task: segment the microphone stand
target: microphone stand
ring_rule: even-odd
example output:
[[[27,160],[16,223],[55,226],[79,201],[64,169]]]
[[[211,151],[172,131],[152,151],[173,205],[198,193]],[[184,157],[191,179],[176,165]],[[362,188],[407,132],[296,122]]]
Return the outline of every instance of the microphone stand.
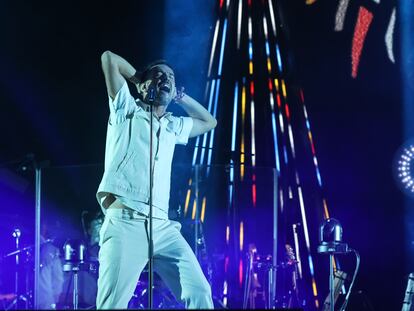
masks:
[[[149,151],[150,155],[149,160],[149,185],[150,189],[149,196],[149,234],[148,257],[149,257],[148,264],[148,309],[151,310],[153,309],[153,208],[152,201],[153,179],[153,105],[155,97],[155,91],[154,87],[150,87],[148,95],[148,100],[150,107],[150,138]]]

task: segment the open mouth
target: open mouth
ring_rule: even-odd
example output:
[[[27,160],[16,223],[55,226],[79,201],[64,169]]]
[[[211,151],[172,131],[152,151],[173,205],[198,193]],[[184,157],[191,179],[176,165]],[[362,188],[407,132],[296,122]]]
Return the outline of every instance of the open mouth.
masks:
[[[159,90],[162,91],[169,93],[171,90],[169,84],[165,83],[164,83],[160,85]]]

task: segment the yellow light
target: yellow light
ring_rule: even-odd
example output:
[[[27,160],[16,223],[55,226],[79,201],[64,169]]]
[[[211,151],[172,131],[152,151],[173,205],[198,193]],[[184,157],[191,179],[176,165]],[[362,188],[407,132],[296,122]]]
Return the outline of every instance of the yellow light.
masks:
[[[188,211],[188,209],[189,204],[191,193],[191,189],[189,189],[188,188],[185,202],[184,215],[186,215]]]
[[[271,62],[269,58],[267,58],[267,68],[269,73],[271,73]]]
[[[313,294],[315,298],[316,298],[318,294],[315,280],[312,276],[312,284]],[[315,305],[318,309],[319,307],[319,303],[318,299],[315,299]]]
[[[284,80],[283,79],[281,80],[282,84],[282,93],[284,98],[286,98],[286,94],[287,96],[286,92],[286,88]]]
[[[324,199],[323,198],[324,213],[324,215],[325,219],[329,219],[330,218],[328,209],[326,200]]]
[[[189,189],[188,188],[186,198],[185,202],[184,213],[185,217],[188,211],[189,202],[191,194],[191,190],[190,187],[192,183],[192,179],[190,178],[188,183]]]
[[[312,284],[313,294],[316,298],[317,294],[317,290],[316,283],[314,279],[312,279]]]
[[[197,208],[197,204],[196,200],[194,200],[193,205],[192,216],[192,220],[196,219],[195,218]]]
[[[274,80],[275,86],[277,91],[279,91],[279,83],[278,79],[275,78]]]
[[[202,203],[201,219],[201,222],[204,222],[205,213],[206,203],[206,197],[204,197]]]
[[[244,128],[246,112],[246,88],[247,87],[243,86],[242,91],[242,105],[241,110],[242,108],[241,114],[242,112],[242,120],[241,139],[241,148],[240,161],[241,165],[240,166],[240,170],[241,180],[243,180],[244,176],[244,169],[245,155],[245,151],[244,132]]]
[[[250,59],[249,64],[249,74],[252,75],[253,73],[253,63]]]
[[[243,249],[244,241],[244,226],[243,222],[240,222],[240,231],[239,238],[240,242],[239,240],[240,251],[244,250]]]

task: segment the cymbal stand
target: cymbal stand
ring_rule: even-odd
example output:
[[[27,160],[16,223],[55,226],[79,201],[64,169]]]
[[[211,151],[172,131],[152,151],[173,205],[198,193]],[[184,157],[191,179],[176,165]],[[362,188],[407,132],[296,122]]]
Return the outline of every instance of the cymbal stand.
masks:
[[[18,303],[19,301],[23,301],[25,305],[25,308],[27,311],[28,307],[28,298],[24,295],[19,293],[19,279],[20,259],[19,255],[20,253],[19,246],[19,242],[21,234],[21,232],[19,228],[15,228],[12,234],[12,235],[15,239],[16,250],[15,255],[16,260],[15,263],[15,293],[16,297],[9,305],[6,309],[6,310],[10,310],[14,305],[14,309],[18,310]]]

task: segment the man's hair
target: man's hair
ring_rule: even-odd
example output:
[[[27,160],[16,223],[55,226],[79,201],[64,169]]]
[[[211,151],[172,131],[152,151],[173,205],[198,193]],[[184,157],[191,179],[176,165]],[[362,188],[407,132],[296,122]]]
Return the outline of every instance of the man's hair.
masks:
[[[141,81],[145,81],[148,77],[148,75],[153,67],[155,67],[158,65],[165,65],[173,69],[173,68],[166,60],[162,59],[158,59],[148,64],[141,70],[140,71],[140,79]]]

